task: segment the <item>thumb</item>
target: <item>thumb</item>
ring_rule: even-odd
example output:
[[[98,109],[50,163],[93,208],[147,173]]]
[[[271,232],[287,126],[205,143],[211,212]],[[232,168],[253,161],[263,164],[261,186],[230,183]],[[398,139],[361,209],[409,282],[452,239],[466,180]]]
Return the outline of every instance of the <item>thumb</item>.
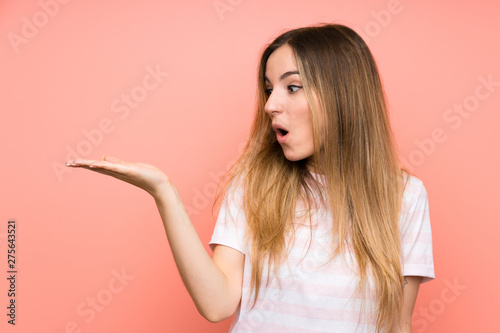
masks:
[[[116,157],[115,157],[108,155],[104,154],[102,157],[102,160],[105,161],[111,162],[113,163],[117,163],[122,162],[121,160]]]

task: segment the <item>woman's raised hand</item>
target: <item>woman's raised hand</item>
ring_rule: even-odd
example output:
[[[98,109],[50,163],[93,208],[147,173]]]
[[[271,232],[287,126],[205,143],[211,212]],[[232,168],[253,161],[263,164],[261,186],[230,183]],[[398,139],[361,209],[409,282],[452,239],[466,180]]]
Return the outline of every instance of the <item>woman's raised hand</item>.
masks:
[[[229,317],[234,314],[241,299],[243,278],[244,256],[241,252],[226,246],[217,245],[214,250],[214,260],[210,257],[201,241],[175,188],[166,175],[160,170],[154,166],[142,163],[133,163],[122,161],[115,157],[104,155],[101,161],[79,159],[67,161],[67,166],[83,168],[111,176],[129,183],[145,190],[154,197],[160,213],[171,250],[182,279],[198,310],[204,317],[212,322],[216,322]]]
[[[126,162],[114,157],[107,155],[103,155],[102,160],[91,160],[79,159],[67,161],[66,166],[71,167],[79,167],[114,177],[143,189],[156,198],[159,193],[160,188],[165,185],[170,183],[168,176],[155,166],[143,163],[136,163]]]

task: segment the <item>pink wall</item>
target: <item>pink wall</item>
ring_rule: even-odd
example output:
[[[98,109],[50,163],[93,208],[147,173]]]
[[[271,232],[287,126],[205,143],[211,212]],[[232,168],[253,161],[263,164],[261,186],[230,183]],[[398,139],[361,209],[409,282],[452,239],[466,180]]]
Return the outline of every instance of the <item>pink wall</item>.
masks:
[[[500,88],[500,47],[498,42],[500,3],[496,1],[438,1],[384,0],[359,3],[348,1],[247,1],[237,0],[195,1],[117,1],[7,0],[0,2],[0,107],[3,113],[0,128],[0,267],[2,276],[7,276],[7,220],[17,220],[16,327],[7,324],[8,280],[0,278],[0,331],[50,333],[73,332],[226,332],[231,321],[211,325],[199,316],[177,273],[154,201],[147,193],[120,181],[83,170],[63,168],[63,163],[74,154],[98,160],[105,152],[129,161],[141,161],[159,166],[174,180],[204,244],[208,244],[214,224],[210,211],[216,178],[232,163],[246,138],[253,111],[256,65],[260,49],[282,30],[320,22],[335,22],[351,25],[366,38],[378,62],[390,103],[392,120],[402,156],[428,189],[435,250],[436,280],[421,286],[415,310],[414,332],[489,332],[496,326],[500,295],[492,269],[498,265],[499,241],[498,195],[500,160],[498,156]],[[124,99],[133,94],[128,107]]]

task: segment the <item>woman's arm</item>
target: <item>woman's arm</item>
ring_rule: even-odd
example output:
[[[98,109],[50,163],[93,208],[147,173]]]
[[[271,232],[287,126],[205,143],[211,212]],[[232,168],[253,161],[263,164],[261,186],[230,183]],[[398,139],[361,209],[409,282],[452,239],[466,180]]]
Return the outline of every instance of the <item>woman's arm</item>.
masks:
[[[174,258],[184,283],[201,315],[211,322],[217,322],[230,317],[235,311],[241,299],[244,259],[244,254],[234,249],[221,245],[216,245],[211,259],[201,242],[173,185],[167,185],[156,200]]]
[[[67,165],[73,167],[80,167],[115,177],[145,190],[153,196],[157,205],[173,255],[175,261],[183,281],[198,310],[203,317],[212,322],[218,322],[231,316],[235,311],[241,299],[244,259],[244,254],[234,249],[220,245],[215,246],[212,258],[207,253],[184,207],[176,189],[165,174],[155,167],[144,163],[129,163],[110,156],[103,156],[103,161],[85,160],[68,161]]]
[[[404,296],[402,308],[400,316],[395,321],[390,331],[392,333],[411,333],[412,331],[411,324],[412,326],[412,318],[414,306],[416,301],[419,288],[421,281],[421,276],[405,276],[407,283],[404,288]]]

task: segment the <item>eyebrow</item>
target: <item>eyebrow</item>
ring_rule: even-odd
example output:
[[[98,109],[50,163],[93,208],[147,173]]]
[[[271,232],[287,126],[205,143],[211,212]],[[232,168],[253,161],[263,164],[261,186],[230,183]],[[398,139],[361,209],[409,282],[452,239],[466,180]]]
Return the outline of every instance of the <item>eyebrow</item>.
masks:
[[[289,76],[296,74],[300,75],[301,74],[297,71],[289,71],[285,72],[285,73],[281,75],[280,80],[280,81],[283,80]],[[270,82],[270,81],[267,77],[266,75],[265,77],[264,76],[265,80],[265,81]]]

